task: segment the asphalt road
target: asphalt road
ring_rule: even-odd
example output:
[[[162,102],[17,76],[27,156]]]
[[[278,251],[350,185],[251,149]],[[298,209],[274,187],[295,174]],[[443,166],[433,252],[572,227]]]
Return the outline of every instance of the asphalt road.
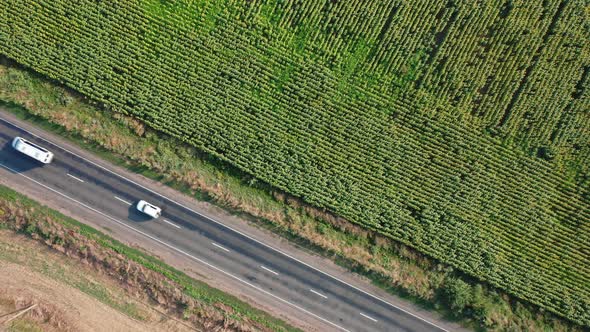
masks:
[[[188,207],[184,206],[149,189],[7,122],[0,118],[0,167],[22,175],[31,181],[50,190],[64,199],[71,200],[101,214],[112,221],[124,225],[130,232],[137,232],[150,239],[223,273],[264,294],[289,305],[332,326],[334,330],[349,331],[446,331],[445,329],[330,275],[244,234],[230,228]],[[21,136],[46,148],[55,154],[52,164],[44,165],[12,149],[10,142],[16,136]],[[137,211],[135,205],[141,198],[162,208],[163,216],[154,220]]]

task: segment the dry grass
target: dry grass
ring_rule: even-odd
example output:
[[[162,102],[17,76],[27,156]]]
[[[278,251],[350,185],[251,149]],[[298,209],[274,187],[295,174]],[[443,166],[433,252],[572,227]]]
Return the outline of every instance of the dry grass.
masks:
[[[70,259],[51,249],[42,243],[7,229],[0,229],[0,271],[0,331],[4,325],[10,331],[117,331],[159,331],[178,332],[193,331],[187,324],[178,321],[158,311],[155,307],[130,296],[117,282],[100,271],[96,271],[76,260]],[[3,324],[2,314],[13,312],[18,309],[27,307],[31,304],[36,304],[34,308],[8,324]],[[6,315],[7,319],[14,315]]]
[[[66,332],[78,330],[75,324],[71,320],[67,318],[63,311],[52,304],[35,297],[24,290],[20,290],[17,292],[9,292],[9,290],[0,288],[0,301],[3,305],[0,308],[5,310],[1,313],[7,315],[0,317],[0,329],[4,326],[10,330],[12,326],[21,324],[24,321],[28,323],[27,325],[35,327],[47,332],[58,331]],[[33,305],[36,306],[20,317],[7,323],[6,322],[20,311]]]

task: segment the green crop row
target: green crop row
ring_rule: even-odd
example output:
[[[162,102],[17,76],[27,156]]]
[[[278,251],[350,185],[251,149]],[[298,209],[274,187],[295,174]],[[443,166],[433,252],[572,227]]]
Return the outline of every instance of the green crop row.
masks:
[[[560,31],[581,17],[576,2],[561,5],[533,3],[504,9],[503,3],[474,6],[449,2],[430,6],[428,2],[366,1],[190,1],[186,2],[132,1],[0,0],[0,53],[57,80],[119,112],[135,116],[152,127],[194,145],[287,192],[408,245],[531,302],[582,324],[590,324],[590,216],[587,173],[589,148],[579,140],[587,139],[590,125],[582,110],[588,108],[587,75],[578,76],[586,57],[568,67],[565,58],[548,54],[549,49],[564,53],[572,42],[586,35],[583,29],[572,35],[545,35],[548,28]],[[574,168],[532,156],[509,142],[523,140],[534,147],[553,131],[554,142],[577,149],[561,158]],[[552,95],[534,95],[544,79],[553,82],[563,68],[569,74],[559,81],[567,86],[554,92],[561,98],[545,110],[532,107]],[[513,94],[520,91],[500,134],[486,135],[483,129],[502,118]],[[570,109],[546,128],[532,118],[557,117],[559,107]],[[481,60],[481,38],[486,39],[488,56]],[[483,85],[489,85],[488,94],[469,95]],[[527,28],[534,37],[517,40]],[[487,80],[491,70],[502,77]],[[480,110],[472,112],[471,104],[478,103]],[[499,105],[493,116],[489,104]],[[543,72],[542,68],[551,63],[558,63]],[[530,125],[516,121],[525,117]]]

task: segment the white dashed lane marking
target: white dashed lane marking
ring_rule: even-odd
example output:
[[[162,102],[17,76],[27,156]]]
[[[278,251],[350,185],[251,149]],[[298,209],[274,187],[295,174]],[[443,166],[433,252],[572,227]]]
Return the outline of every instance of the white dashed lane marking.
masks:
[[[114,198],[128,205],[132,205],[132,203],[125,200],[116,196],[114,196]]]
[[[373,322],[377,322],[377,320],[376,319],[365,314],[361,312],[360,315],[364,317],[373,321]]]
[[[325,299],[327,299],[327,296],[316,291],[312,289],[310,289],[311,292]]]
[[[230,250],[216,243],[212,242],[212,246],[213,245],[227,252],[230,252]]]
[[[79,178],[68,173],[67,172],[67,176],[68,176],[82,183],[86,182],[85,181]]]
[[[181,227],[177,225],[176,224],[169,221],[165,219],[162,220],[170,225],[172,225],[172,226],[177,228],[180,229]]]
[[[278,276],[279,274],[276,272],[266,267],[261,265],[260,267],[265,270],[273,274]]]

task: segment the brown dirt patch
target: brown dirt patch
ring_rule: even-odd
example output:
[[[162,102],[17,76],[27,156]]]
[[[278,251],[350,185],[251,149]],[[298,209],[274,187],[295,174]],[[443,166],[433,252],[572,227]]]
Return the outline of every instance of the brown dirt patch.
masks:
[[[2,324],[7,319],[0,317],[0,331],[4,328],[18,330],[20,325],[35,326],[30,330],[54,331],[195,331],[172,319],[146,304],[127,297],[115,282],[81,264],[72,261],[50,250],[38,242],[6,230],[0,230],[0,316],[37,303],[35,308],[18,318],[7,324]],[[97,294],[106,292],[117,306],[125,308],[124,312],[115,309],[83,291],[93,286],[102,291]]]

